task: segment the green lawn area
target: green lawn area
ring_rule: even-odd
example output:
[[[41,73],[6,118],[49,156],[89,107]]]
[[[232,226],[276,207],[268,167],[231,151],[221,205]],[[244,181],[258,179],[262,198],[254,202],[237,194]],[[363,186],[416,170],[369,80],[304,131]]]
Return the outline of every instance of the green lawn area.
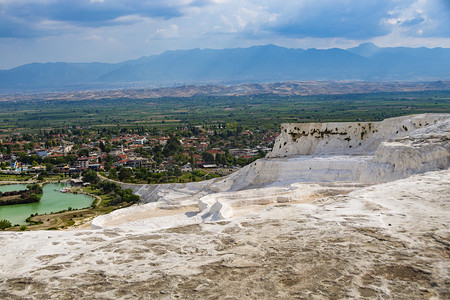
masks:
[[[90,187],[84,187],[83,190],[87,193],[100,197],[101,199],[100,203],[98,204],[96,208],[102,208],[106,207],[107,204],[112,198],[113,197],[109,194],[103,194],[101,190],[97,189],[93,189],[93,188],[89,186]]]
[[[36,175],[32,174],[34,175],[26,174],[6,174],[0,173],[0,181],[26,181],[30,179],[34,176]]]

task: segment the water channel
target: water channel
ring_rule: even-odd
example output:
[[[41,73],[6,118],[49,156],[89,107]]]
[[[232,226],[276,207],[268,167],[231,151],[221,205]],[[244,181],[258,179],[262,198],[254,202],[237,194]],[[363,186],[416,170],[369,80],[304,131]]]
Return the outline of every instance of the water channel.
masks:
[[[43,195],[40,201],[36,203],[11,205],[5,206],[0,206],[0,219],[8,219],[13,225],[17,224],[22,225],[26,224],[25,220],[32,214],[41,214],[61,211],[66,210],[70,207],[74,209],[80,209],[88,207],[93,203],[94,198],[83,194],[61,193],[60,190],[65,187],[65,184],[59,183],[51,183],[43,186]],[[0,192],[18,190],[26,190],[26,185],[22,184],[14,184],[12,185],[6,185],[0,186]]]

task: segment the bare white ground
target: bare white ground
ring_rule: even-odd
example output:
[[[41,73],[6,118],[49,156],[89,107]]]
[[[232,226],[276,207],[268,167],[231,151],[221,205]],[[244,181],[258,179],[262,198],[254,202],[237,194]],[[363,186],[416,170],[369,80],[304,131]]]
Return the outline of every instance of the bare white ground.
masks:
[[[357,189],[347,194],[313,198],[303,203],[289,203],[266,205],[240,216],[217,222],[174,226],[161,229],[145,228],[145,224],[133,223],[101,230],[43,232],[3,232],[0,236],[1,264],[0,296],[4,299],[43,299],[51,296],[60,299],[75,297],[114,299],[121,298],[126,299],[139,297],[196,299],[201,298],[262,299],[309,298],[374,298],[445,299],[449,297],[450,258],[450,170],[417,175],[401,180]],[[332,193],[336,193],[335,187],[330,187]]]

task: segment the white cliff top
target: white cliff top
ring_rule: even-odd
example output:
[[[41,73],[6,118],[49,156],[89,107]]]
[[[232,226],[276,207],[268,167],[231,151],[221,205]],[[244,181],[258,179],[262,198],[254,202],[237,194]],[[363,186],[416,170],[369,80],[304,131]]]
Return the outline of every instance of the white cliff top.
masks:
[[[405,137],[418,136],[422,136],[428,133],[437,134],[448,134],[449,130],[449,120],[450,118],[448,114],[423,114],[419,115],[405,116],[394,118],[386,119],[380,122],[353,122],[331,123],[290,123],[281,125],[281,133],[276,140],[272,152],[266,157],[283,157],[295,155],[321,155],[325,154],[342,155],[368,155],[372,154],[377,150],[380,143]]]

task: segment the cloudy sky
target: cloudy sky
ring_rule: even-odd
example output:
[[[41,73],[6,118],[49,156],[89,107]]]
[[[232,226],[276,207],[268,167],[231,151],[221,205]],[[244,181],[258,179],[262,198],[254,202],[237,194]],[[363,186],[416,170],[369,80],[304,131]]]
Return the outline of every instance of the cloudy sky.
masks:
[[[294,48],[349,48],[364,42],[372,42],[379,46],[443,47],[450,48],[450,0],[0,0],[0,69],[7,69],[30,62],[54,62],[58,61],[75,62],[117,62],[160,53],[169,50],[201,48],[223,48],[246,47],[255,45],[270,44]]]

